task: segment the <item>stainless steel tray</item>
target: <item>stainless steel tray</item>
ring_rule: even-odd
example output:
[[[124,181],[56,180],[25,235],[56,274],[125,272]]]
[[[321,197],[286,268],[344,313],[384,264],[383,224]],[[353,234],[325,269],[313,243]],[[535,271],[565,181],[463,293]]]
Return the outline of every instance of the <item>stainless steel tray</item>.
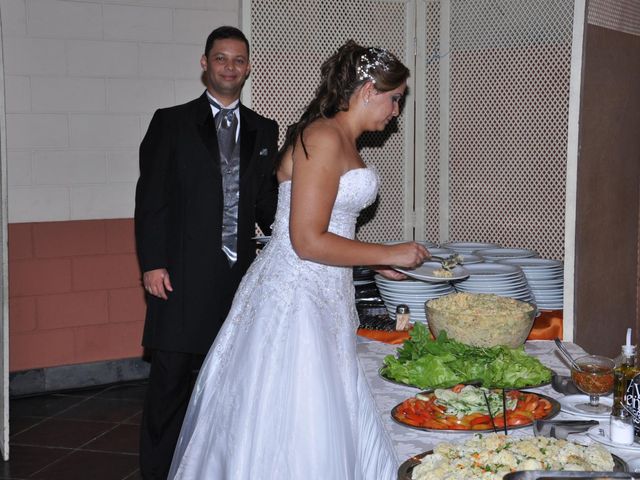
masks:
[[[598,479],[602,480],[613,479],[627,479],[640,478],[640,474],[636,474],[628,473],[628,468],[626,462],[616,455],[612,454],[614,462],[614,472],[579,472],[563,471],[559,472],[547,471],[525,471],[509,473],[503,477],[503,480],[552,480],[566,478],[581,479]],[[412,480],[412,473],[415,466],[419,465],[424,457],[433,453],[433,449],[410,458],[403,463],[399,468],[398,473],[398,480]]]

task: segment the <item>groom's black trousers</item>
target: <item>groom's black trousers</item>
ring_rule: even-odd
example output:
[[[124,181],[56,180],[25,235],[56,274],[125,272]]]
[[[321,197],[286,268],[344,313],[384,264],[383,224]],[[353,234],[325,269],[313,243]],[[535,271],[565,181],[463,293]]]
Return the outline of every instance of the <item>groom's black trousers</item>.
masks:
[[[140,449],[140,464],[142,477],[146,480],[166,480],[173,454],[179,435],[197,373],[204,359],[204,355],[158,350],[153,350],[150,373],[141,426]]]

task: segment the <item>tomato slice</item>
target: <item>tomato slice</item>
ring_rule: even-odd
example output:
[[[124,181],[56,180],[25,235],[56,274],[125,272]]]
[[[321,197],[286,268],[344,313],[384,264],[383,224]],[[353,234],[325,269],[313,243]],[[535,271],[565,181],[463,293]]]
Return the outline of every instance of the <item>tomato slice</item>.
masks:
[[[487,414],[480,414],[480,416],[473,419],[470,423],[472,426],[482,424],[490,424],[491,420],[490,416]]]
[[[507,413],[507,426],[514,426],[527,425],[532,423],[532,419],[525,415],[513,412],[515,413]]]

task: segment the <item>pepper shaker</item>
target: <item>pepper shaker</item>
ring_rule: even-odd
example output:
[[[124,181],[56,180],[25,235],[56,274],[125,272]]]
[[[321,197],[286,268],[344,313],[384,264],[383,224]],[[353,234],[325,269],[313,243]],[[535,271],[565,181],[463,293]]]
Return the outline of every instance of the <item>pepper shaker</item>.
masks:
[[[396,331],[404,331],[409,329],[410,323],[410,314],[409,307],[404,304],[399,304],[396,308]]]

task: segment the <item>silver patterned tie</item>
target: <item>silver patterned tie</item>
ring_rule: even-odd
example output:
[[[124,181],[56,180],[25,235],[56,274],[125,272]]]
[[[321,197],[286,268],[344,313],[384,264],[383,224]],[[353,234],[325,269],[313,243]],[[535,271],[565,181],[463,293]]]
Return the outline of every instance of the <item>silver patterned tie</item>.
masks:
[[[233,154],[236,147],[236,133],[238,125],[238,119],[234,112],[239,106],[229,109],[223,108],[211,99],[209,99],[210,103],[220,110],[214,117],[220,156],[220,166],[223,184],[224,206],[222,228],[222,249],[228,260],[230,266],[234,265],[237,260],[237,231],[239,188],[239,158]]]

